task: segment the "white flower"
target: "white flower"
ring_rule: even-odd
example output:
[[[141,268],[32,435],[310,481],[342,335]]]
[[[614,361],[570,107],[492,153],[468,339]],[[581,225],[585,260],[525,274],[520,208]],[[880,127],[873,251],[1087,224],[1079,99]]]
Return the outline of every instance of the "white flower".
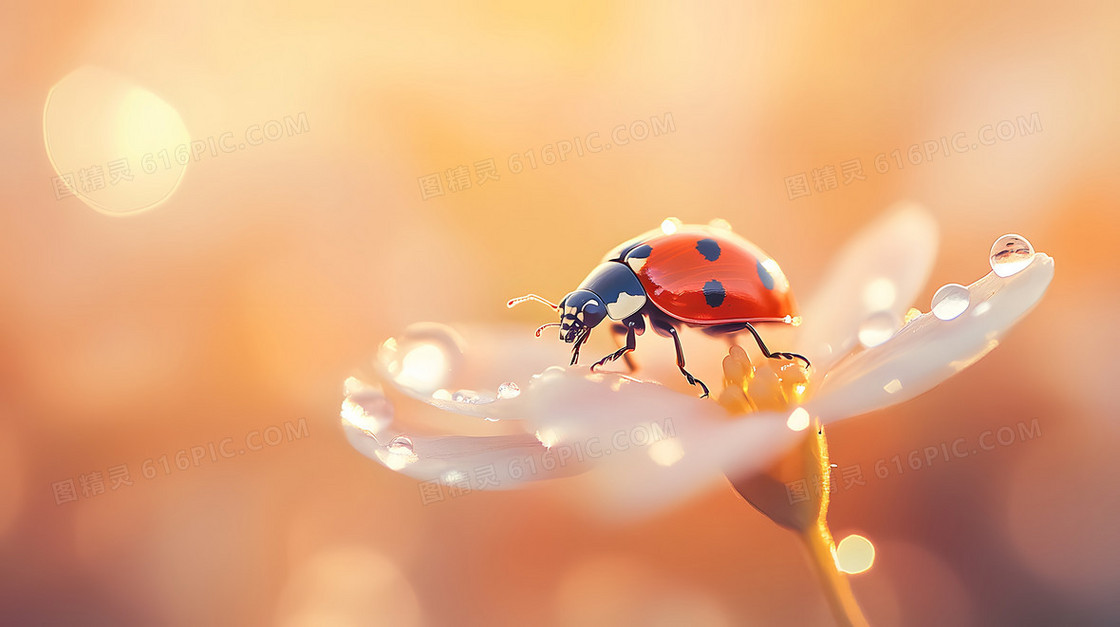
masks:
[[[667,356],[648,349],[650,344],[672,342],[656,337],[639,344],[640,380],[617,373],[590,373],[588,366],[551,367],[523,382],[519,394],[507,385],[499,392],[449,391],[451,382],[464,376],[493,385],[559,362],[557,348],[517,330],[477,329],[467,350],[455,331],[438,325],[421,325],[386,343],[379,357],[378,376],[398,392],[440,411],[412,402],[398,413],[380,385],[348,379],[341,420],[349,440],[358,451],[392,469],[425,482],[437,494],[517,487],[531,481],[571,476],[563,483],[581,498],[593,498],[599,512],[628,517],[667,507],[721,481],[724,475],[743,477],[759,471],[800,441],[813,418],[827,424],[897,404],[926,392],[995,349],[1004,333],[1039,301],[1053,277],[1053,259],[1037,252],[1028,266],[1006,278],[992,272],[968,286],[963,312],[949,320],[908,310],[928,278],[937,247],[936,223],[918,207],[894,210],[857,236],[830,266],[821,288],[802,308],[803,325],[766,336],[772,349],[802,353],[812,361],[811,378],[791,406],[736,416],[719,403],[651,381],[651,374],[674,382],[681,377]],[[685,349],[690,369],[718,366],[726,349],[720,341],[687,337]]]

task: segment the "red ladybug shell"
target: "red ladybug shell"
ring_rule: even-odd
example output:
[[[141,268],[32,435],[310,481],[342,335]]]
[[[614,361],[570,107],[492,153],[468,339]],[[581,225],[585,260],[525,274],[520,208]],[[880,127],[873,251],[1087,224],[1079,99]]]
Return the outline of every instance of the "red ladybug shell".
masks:
[[[705,326],[745,322],[775,322],[796,323],[796,309],[787,278],[772,257],[752,243],[729,231],[703,227],[686,227],[671,234],[651,234],[628,243],[613,257],[627,264],[636,275],[655,306],[672,317],[686,323]]]

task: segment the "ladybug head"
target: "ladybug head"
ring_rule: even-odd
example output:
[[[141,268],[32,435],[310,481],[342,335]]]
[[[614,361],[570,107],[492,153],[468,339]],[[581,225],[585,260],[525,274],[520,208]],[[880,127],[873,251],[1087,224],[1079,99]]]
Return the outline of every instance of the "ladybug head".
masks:
[[[568,294],[561,302],[558,308],[560,316],[560,327],[559,338],[565,342],[572,343],[598,325],[606,316],[605,306],[596,294],[588,290],[579,289]]]

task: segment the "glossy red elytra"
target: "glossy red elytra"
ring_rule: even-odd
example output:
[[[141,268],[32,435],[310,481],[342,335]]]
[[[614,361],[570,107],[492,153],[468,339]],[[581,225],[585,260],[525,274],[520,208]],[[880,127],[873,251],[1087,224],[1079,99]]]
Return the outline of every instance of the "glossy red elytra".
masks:
[[[592,329],[608,318],[613,321],[612,331],[626,336],[625,346],[595,363],[591,369],[624,356],[636,348],[635,337],[644,333],[646,318],[656,333],[674,340],[678,367],[690,384],[701,386],[705,397],[709,388],[685,369],[685,361],[677,329],[682,325],[697,327],[712,335],[750,332],[766,357],[809,360],[798,354],[770,352],[753,325],[760,323],[796,324],[798,320],[788,280],[774,259],[757,246],[723,227],[683,225],[668,219],[659,230],[650,231],[613,249],[579,286],[556,305],[534,294],[508,301],[509,307],[532,299],[557,309],[561,321],[541,326],[536,333],[550,326],[560,326],[559,338],[574,345],[571,364],[577,364],[581,345],[586,342]]]

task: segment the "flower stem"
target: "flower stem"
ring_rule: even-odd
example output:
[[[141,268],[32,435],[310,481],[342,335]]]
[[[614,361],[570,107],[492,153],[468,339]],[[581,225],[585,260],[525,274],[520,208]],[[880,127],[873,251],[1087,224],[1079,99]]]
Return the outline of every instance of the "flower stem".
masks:
[[[847,578],[840,572],[835,557],[835,546],[828,526],[823,522],[815,527],[811,527],[798,534],[803,541],[820,581],[827,600],[837,622],[841,627],[867,627],[868,623],[864,617],[856,601]]]

